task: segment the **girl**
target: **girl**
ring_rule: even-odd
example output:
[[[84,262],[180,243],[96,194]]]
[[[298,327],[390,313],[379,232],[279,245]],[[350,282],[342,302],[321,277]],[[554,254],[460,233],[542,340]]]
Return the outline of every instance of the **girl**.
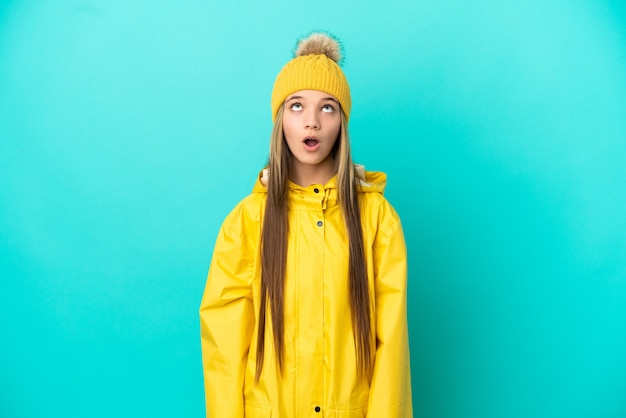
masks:
[[[271,138],[268,166],[259,174],[251,195],[242,200],[226,218],[217,238],[200,309],[203,361],[207,416],[211,418],[250,417],[293,418],[297,417],[396,418],[412,417],[412,407],[406,310],[406,249],[399,217],[383,196],[386,174],[368,171],[352,162],[347,127],[351,109],[350,89],[339,64],[341,57],[338,41],[327,34],[314,33],[299,42],[295,57],[285,65],[276,78],[271,100],[274,127]]]

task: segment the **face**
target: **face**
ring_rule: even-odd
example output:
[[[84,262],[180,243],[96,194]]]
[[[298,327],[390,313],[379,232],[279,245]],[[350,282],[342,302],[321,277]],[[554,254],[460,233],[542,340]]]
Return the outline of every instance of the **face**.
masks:
[[[341,123],[341,114],[339,102],[332,96],[326,93],[314,90],[303,90],[292,94],[285,100],[283,116],[283,131],[286,142],[294,158],[292,162],[296,173],[318,171],[322,173],[333,173],[333,163],[331,153],[339,135]]]

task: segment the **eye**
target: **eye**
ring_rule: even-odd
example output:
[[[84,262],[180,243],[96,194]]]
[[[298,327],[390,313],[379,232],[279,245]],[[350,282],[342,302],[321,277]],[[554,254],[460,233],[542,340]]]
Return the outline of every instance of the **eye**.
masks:
[[[302,110],[302,106],[301,103],[297,102],[294,102],[290,107],[291,110],[294,111],[298,111]]]
[[[335,109],[332,105],[328,104],[322,107],[322,111],[324,112],[331,113],[335,111]]]

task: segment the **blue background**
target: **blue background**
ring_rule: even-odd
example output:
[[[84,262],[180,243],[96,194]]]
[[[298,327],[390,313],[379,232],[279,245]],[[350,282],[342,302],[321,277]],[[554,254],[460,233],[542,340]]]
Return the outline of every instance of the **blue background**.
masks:
[[[204,411],[197,312],[217,230],[228,211],[251,190],[256,174],[266,161],[271,122],[269,102],[274,77],[290,57],[297,37],[320,27],[338,35],[346,48],[345,70],[353,92],[351,127],[355,160],[389,175],[388,198],[402,216],[409,251],[410,273],[409,305],[415,416],[427,418],[575,417],[616,418],[626,416],[626,7],[623,1],[562,0],[494,1],[284,2],[3,0],[0,7],[0,417],[201,417]]]

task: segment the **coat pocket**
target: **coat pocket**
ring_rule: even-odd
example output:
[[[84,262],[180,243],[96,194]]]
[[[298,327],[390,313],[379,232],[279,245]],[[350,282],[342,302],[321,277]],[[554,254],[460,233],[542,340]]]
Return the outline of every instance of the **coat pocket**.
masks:
[[[366,418],[367,414],[367,407],[358,407],[354,408],[350,408],[330,409],[328,414],[329,418]]]
[[[265,407],[256,405],[248,404],[244,404],[244,414],[245,418],[271,418],[271,414],[272,410],[270,407]]]

